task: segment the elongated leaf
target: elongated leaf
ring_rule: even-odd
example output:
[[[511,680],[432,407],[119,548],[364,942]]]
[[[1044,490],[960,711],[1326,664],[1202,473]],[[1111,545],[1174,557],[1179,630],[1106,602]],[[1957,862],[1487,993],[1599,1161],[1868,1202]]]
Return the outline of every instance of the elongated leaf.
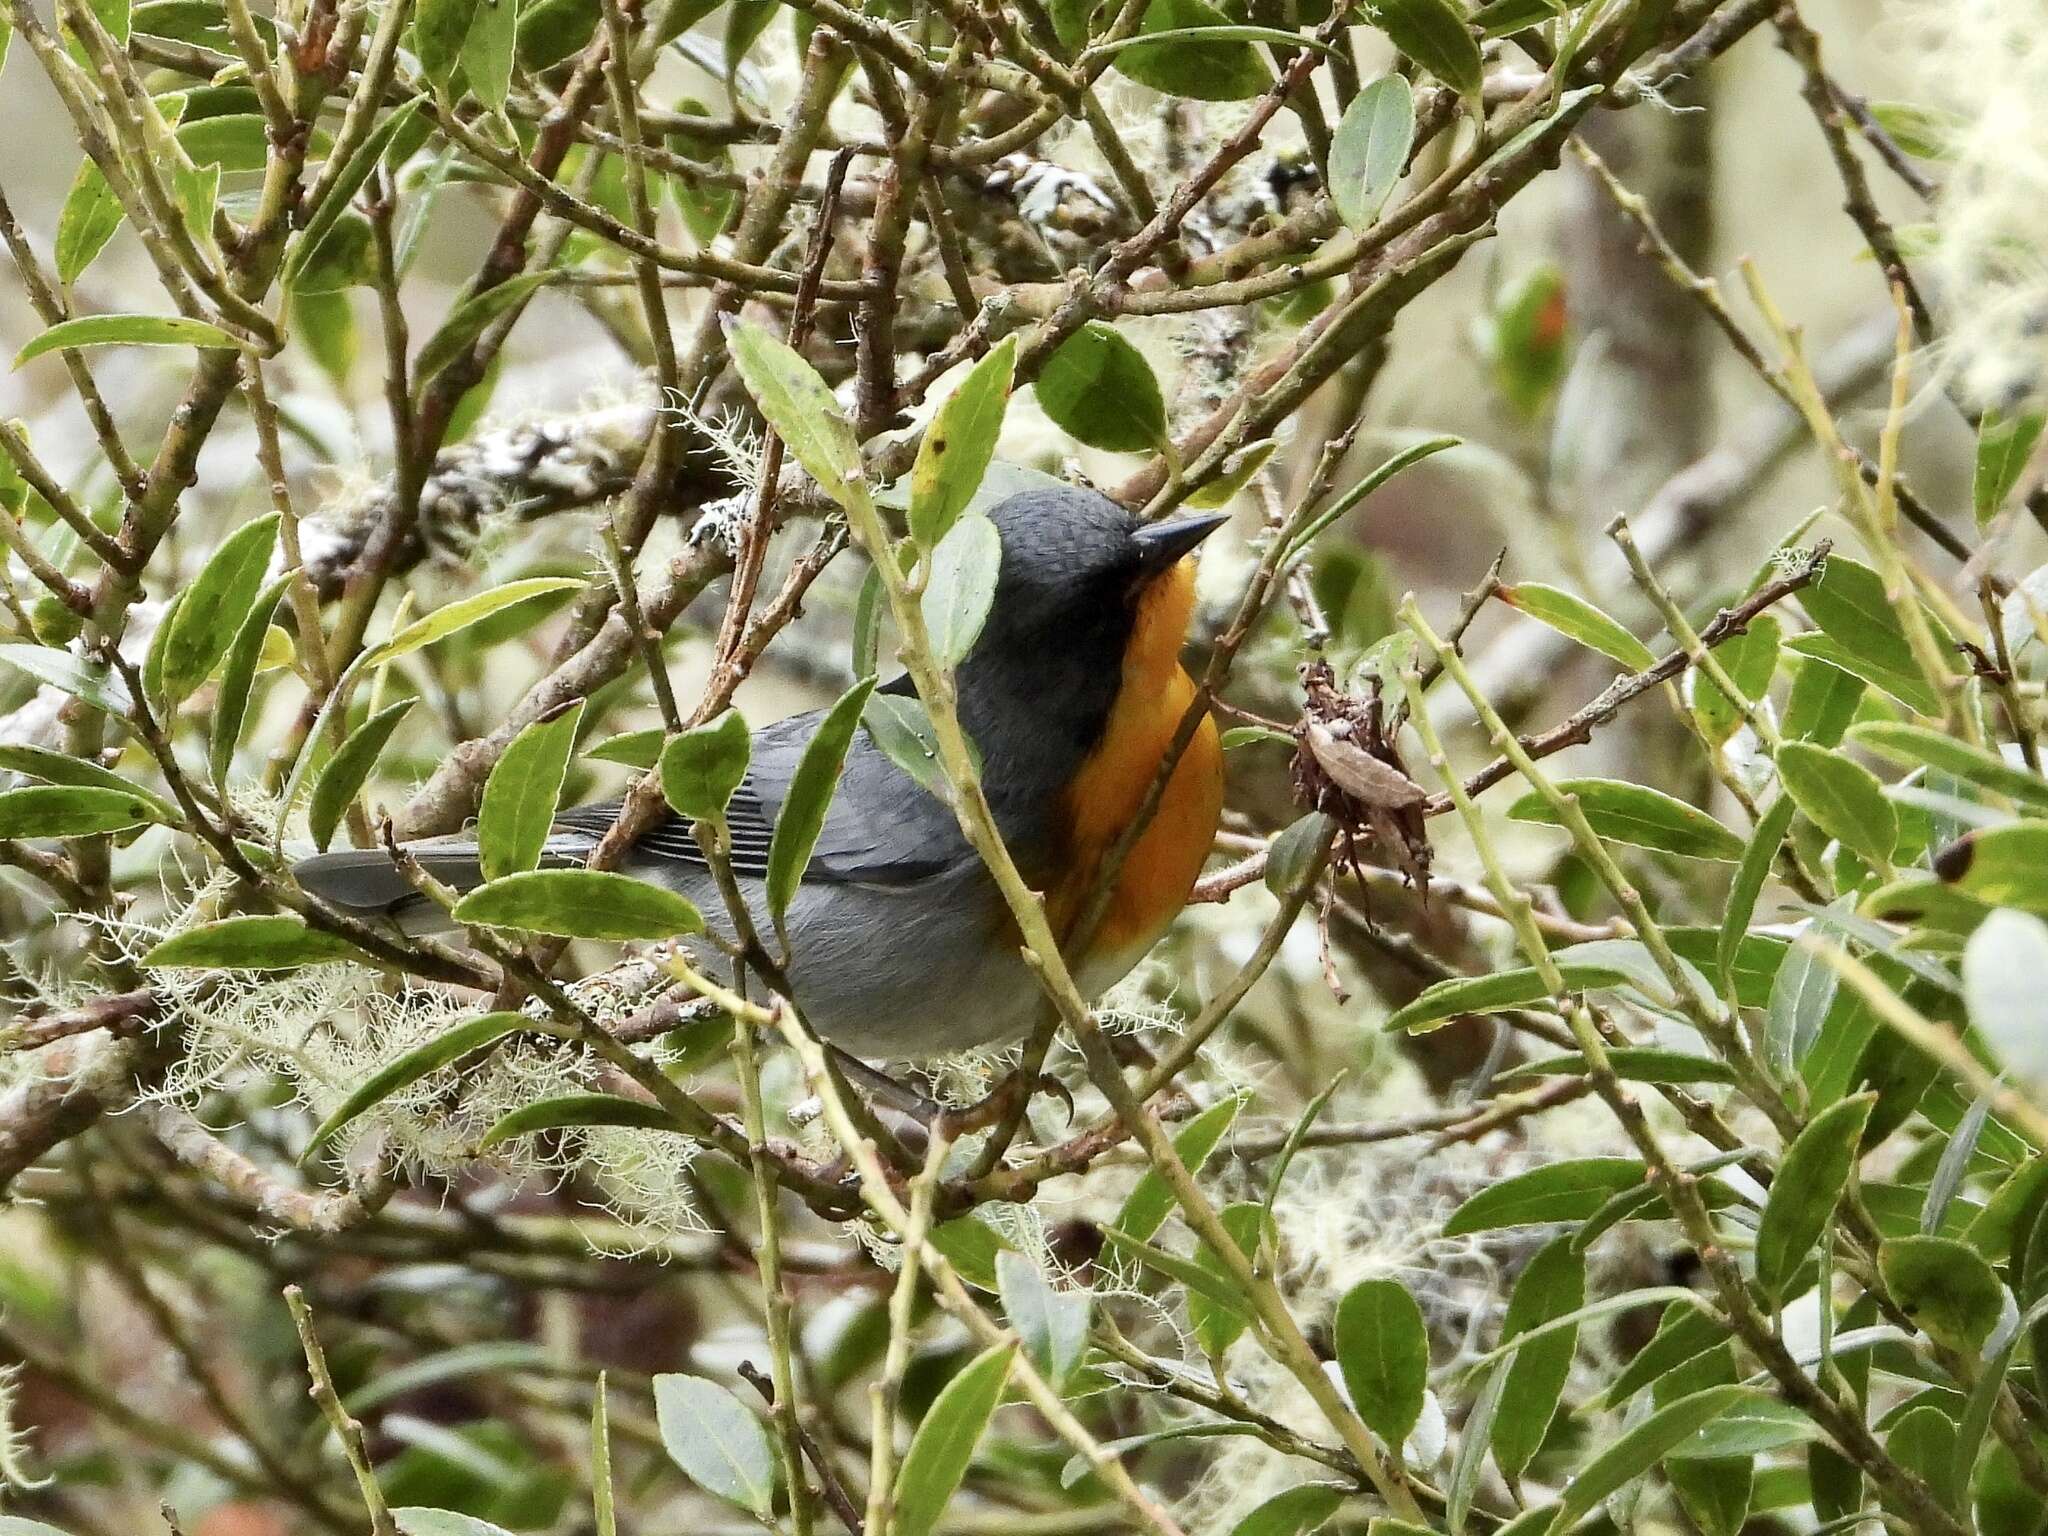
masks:
[[[1755,910],[1756,903],[1790,827],[1796,804],[1789,796],[1781,795],[1758,820],[1733,879],[1718,938],[1716,952],[1717,969],[1725,988],[1733,990],[1735,964]]]
[[[845,758],[876,680],[870,676],[853,685],[826,713],[800,759],[771,837],[765,884],[770,913],[779,926],[802,881],[843,770]]]
[[[1087,1290],[1065,1291],[1055,1289],[1031,1260],[1014,1251],[1002,1250],[995,1255],[996,1275],[1004,1309],[1035,1369],[1058,1392],[1085,1359],[1093,1297]]]
[[[1619,1080],[1675,1084],[1733,1082],[1733,1070],[1717,1059],[1688,1052],[1650,1047],[1611,1047],[1606,1053],[1610,1068]],[[1517,1066],[1496,1076],[1496,1082],[1507,1083],[1533,1077],[1585,1075],[1588,1069],[1584,1053],[1570,1052]]]
[[[1576,642],[1606,656],[1634,673],[1653,667],[1656,658],[1649,648],[1616,620],[1589,602],[1552,585],[1525,582],[1501,587],[1501,600]]]
[[[722,822],[731,798],[745,778],[751,756],[751,738],[744,717],[729,708],[712,721],[677,734],[660,753],[660,773],[665,797],[676,813],[694,821]]]
[[[125,211],[97,166],[89,157],[81,162],[59,213],[54,252],[59,281],[68,287],[91,265],[123,222]]]
[[[939,1224],[932,1229],[929,1240],[965,1282],[985,1291],[998,1292],[1000,1284],[998,1266],[1002,1253],[1015,1250],[1009,1239],[970,1213]]]
[[[1577,1346],[1577,1328],[1562,1329],[1522,1347],[1509,1364],[1492,1437],[1496,1464],[1510,1479],[1518,1479],[1541,1446],[1558,1406]],[[1571,1235],[1551,1241],[1533,1257],[1515,1283],[1503,1325],[1503,1343],[1577,1310],[1585,1301],[1585,1259]]]
[[[1875,1095],[1860,1094],[1831,1105],[1810,1121],[1786,1150],[1773,1181],[1757,1234],[1756,1267],[1758,1284],[1775,1302],[1788,1299],[1785,1293],[1812,1253],[1844,1190],[1855,1165],[1861,1138],[1875,1102]]]
[[[1453,1536],[1462,1536],[1482,1473],[1508,1371],[1508,1362],[1503,1362],[1492,1370],[1482,1385],[1460,1435],[1446,1487],[1446,1521]]]
[[[573,577],[534,577],[509,582],[442,607],[416,621],[364,655],[358,667],[378,666],[412,653],[448,637],[518,603],[556,593],[580,590],[585,583]]]
[[[241,344],[230,334],[208,323],[183,317],[117,313],[86,316],[62,321],[45,329],[20,349],[12,362],[15,368],[54,350],[106,345],[181,346],[235,350]]]
[[[250,704],[255,678],[262,667],[271,630],[270,617],[293,578],[286,574],[275,579],[256,596],[229,645],[220,670],[208,746],[209,768],[216,785],[225,785]]]
[[[1272,1496],[1244,1516],[1232,1529],[1230,1536],[1309,1536],[1329,1522],[1345,1501],[1348,1491],[1341,1486],[1323,1483],[1311,1483],[1288,1489]]]
[[[20,774],[49,784],[93,788],[119,792],[147,802],[151,819],[174,822],[180,818],[177,808],[162,797],[129,782],[118,774],[96,764],[53,749],[20,743],[0,743],[0,771]]]
[[[1605,779],[1570,779],[1557,782],[1558,791],[1578,797],[1582,813],[1597,834],[1608,840],[1695,858],[1732,862],[1742,859],[1744,841],[1712,816],[1664,792],[1628,782]],[[1540,792],[1531,791],[1513,803],[1508,813],[1512,819],[1554,825],[1561,819]]]
[[[1900,621],[1885,594],[1884,579],[1873,569],[1845,556],[1831,554],[1819,579],[1801,591],[1797,600],[1812,619],[1848,656],[1858,659],[1869,668],[1894,680],[1891,687],[1871,676],[1867,679],[1894,692],[1901,685],[1916,697],[1900,697],[1918,709],[1918,699],[1931,699],[1932,691],[1921,671]]]
[[[1174,1138],[1175,1152],[1191,1174],[1199,1172],[1223,1139],[1246,1101],[1237,1094],[1217,1102],[1183,1127]],[[1150,1239],[1174,1209],[1174,1197],[1170,1186],[1156,1170],[1149,1167],[1126,1199],[1113,1225],[1120,1231],[1141,1241]]]
[[[282,284],[288,288],[296,287],[300,270],[313,252],[317,250],[394,141],[411,126],[423,103],[415,98],[391,112],[353,149],[316,207],[310,212],[282,270]]]
[[[1771,614],[1759,614],[1742,631],[1717,645],[1712,655],[1735,689],[1740,701],[1730,698],[1708,672],[1701,668],[1689,673],[1690,702],[1703,732],[1716,746],[1727,742],[1744,722],[1743,704],[1754,704],[1764,697],[1775,674],[1781,653],[1782,624]]]
[[[308,1143],[300,1161],[307,1161],[340,1131],[371,1108],[413,1084],[520,1029],[530,1027],[533,1021],[518,1012],[490,1012],[464,1021],[383,1066],[359,1086],[323,1120]]]
[[[1545,1004],[1551,997],[1542,976],[1531,966],[1480,976],[1451,978],[1433,984],[1387,1018],[1386,1030],[1418,1032],[1454,1018]],[[1566,987],[1575,993],[1620,986],[1632,979],[1627,971],[1611,964],[1558,962]]]
[[[168,623],[163,652],[163,685],[167,699],[184,697],[207,678],[233,642],[259,596],[276,544],[280,515],[274,512],[244,525],[224,540],[183,595]]]
[[[865,488],[860,450],[851,425],[829,387],[805,359],[762,327],[745,322],[729,326],[727,339],[735,365],[762,414],[796,460],[828,496],[840,501],[857,486]]]
[[[459,1511],[417,1506],[395,1508],[391,1513],[402,1536],[513,1536],[506,1528]]]
[[[524,273],[466,298],[460,302],[422,347],[412,367],[415,383],[422,387],[465,352],[489,325],[525,302],[536,291],[555,279],[552,271]]]
[[[355,800],[383,750],[415,701],[407,698],[385,708],[356,728],[333,754],[315,782],[308,806],[308,826],[317,847],[326,849],[343,815]]]
[[[702,1377],[678,1373],[657,1375],[653,1383],[661,1441],[672,1460],[701,1488],[766,1520],[771,1515],[777,1478],[774,1452],[760,1419],[731,1391]]]
[[[1851,675],[1918,713],[1932,715],[1940,713],[1939,694],[1918,674],[1892,670],[1865,654],[1859,653],[1825,633],[1809,633],[1796,636],[1785,642],[1785,650],[1804,659]]]
[[[877,692],[871,695],[863,712],[862,723],[874,745],[924,789],[936,795],[944,795],[945,776],[934,726],[921,699]]]
[[[667,734],[660,726],[615,735],[587,750],[584,755],[589,759],[643,769],[655,768],[660,758]]]
[[[1837,746],[1851,723],[1867,689],[1866,681],[1860,676],[1818,660],[1804,659],[1800,664],[1786,707],[1783,734],[1787,739],[1810,741],[1822,746]],[[1809,638],[1832,646],[1825,636],[1801,636],[1787,643],[1787,649],[1800,653]]]
[[[464,76],[477,99],[492,111],[502,111],[507,100],[516,50],[517,28],[520,9],[519,0],[479,0],[462,45],[460,60]]]
[[[1460,9],[1448,0],[1366,0],[1365,11],[1374,26],[1381,30],[1400,51],[1465,97],[1477,100],[1483,89],[1483,67],[1479,48]]]
[[[1217,1271],[1157,1245],[1135,1239],[1115,1228],[1104,1229],[1103,1236],[1111,1247],[1168,1278],[1177,1281],[1192,1296],[1200,1296],[1219,1312],[1250,1321],[1250,1302],[1233,1281],[1221,1277]]]
[[[11,839],[85,836],[123,831],[159,820],[160,805],[152,797],[127,788],[43,785],[0,791],[0,838]]]
[[[1335,1353],[1351,1403],[1369,1429],[1397,1454],[1423,1413],[1429,1366],[1429,1342],[1421,1309],[1404,1286],[1392,1279],[1368,1279],[1354,1286],[1339,1302],[1333,1324]]]
[[[280,914],[228,918],[196,927],[160,942],[142,958],[146,967],[271,970],[342,961],[362,961],[366,958],[343,938],[307,927],[299,918]]]
[[[1230,27],[1231,17],[1203,0],[1150,0],[1139,22],[1139,42],[1120,48],[1114,55],[1113,67],[1129,78],[1165,93],[1199,100],[1220,101],[1243,100],[1259,94],[1271,83],[1272,75],[1251,42],[1233,39],[1212,29]],[[1177,34],[1201,33],[1192,37]]]
[[[2010,798],[2024,807],[2048,810],[2048,779],[1993,752],[1943,732],[1902,722],[1870,721],[1852,726],[1847,735],[1858,745],[1909,767],[1925,766],[1953,776],[1982,789]]]
[[[1986,528],[2018,484],[2048,419],[2036,411],[2010,415],[1995,410],[1986,412],[1979,424],[1973,479],[1973,506],[1978,527]]]
[[[1165,403],[1156,377],[1138,349],[1106,322],[1090,321],[1068,338],[1045,364],[1034,387],[1040,405],[1057,426],[1082,443],[1108,451],[1135,452],[1155,450],[1166,437]]]
[[[1712,1388],[1677,1399],[1626,1432],[1581,1469],[1565,1489],[1553,1530],[1565,1530],[1597,1508],[1609,1496],[1652,1468],[1663,1456],[1721,1415],[1763,1396],[1753,1388],[1737,1385]]]
[[[494,880],[465,895],[452,910],[457,922],[565,937],[609,941],[662,940],[702,931],[702,917],[690,900],[666,888],[614,872],[579,869],[550,869],[521,872]]]
[[[1812,1441],[1821,1431],[1799,1407],[1767,1396],[1760,1395],[1737,1404],[1670,1449],[1666,1458],[1673,1462],[1710,1461],[1730,1457],[1748,1457]]]
[[[1204,1292],[1190,1291],[1184,1299],[1197,1346],[1210,1360],[1220,1360],[1250,1324],[1242,1307],[1224,1308],[1213,1304]],[[1216,1215],[1240,1254],[1254,1264],[1266,1234],[1264,1205],[1258,1202],[1238,1202],[1222,1207]],[[1236,1284],[1225,1258],[1205,1239],[1198,1245],[1194,1262],[1218,1285],[1234,1293]]]
[[[1897,814],[1874,775],[1848,757],[1808,743],[1785,742],[1775,759],[1784,789],[1817,827],[1873,864],[1888,865],[1898,837]]]
[[[898,1473],[894,1494],[897,1536],[930,1536],[963,1480],[976,1447],[1001,1399],[1015,1358],[1015,1342],[994,1346],[976,1357],[947,1383],[920,1423]]]
[[[674,1119],[657,1105],[604,1093],[566,1094],[525,1105],[501,1117],[479,1142],[479,1151],[487,1151],[507,1141],[538,1132],[582,1128],[620,1128],[681,1133]]]
[[[1329,174],[1331,201],[1347,225],[1360,234],[1369,230],[1404,172],[1415,133],[1415,112],[1410,82],[1398,75],[1390,75],[1370,83],[1353,98],[1332,137],[1329,153]]]
[[[1009,335],[976,364],[937,411],[919,447],[912,473],[908,525],[913,538],[926,551],[938,547],[979,487],[994,453],[1012,387],[1017,341]]]
[[[513,739],[491,771],[480,804],[478,830],[480,868],[487,882],[536,867],[558,807],[583,710],[582,699],[561,714],[532,722]]]
[[[1443,1236],[1450,1237],[1511,1226],[1581,1220],[1594,1214],[1611,1196],[1642,1184],[1646,1176],[1644,1165],[1636,1159],[1598,1157],[1562,1161],[1545,1165],[1481,1189],[1462,1204],[1444,1225]]]
[[[446,90],[456,67],[479,0],[415,0],[411,31],[413,49],[423,76],[438,93]]]
[[[1919,1234],[1885,1241],[1879,1246],[1879,1267],[1887,1289],[1902,1311],[1935,1342],[1972,1356],[1980,1352],[1999,1320],[2006,1294],[1989,1262],[1965,1242],[1938,1236]]]
[[[920,602],[934,660],[944,667],[954,667],[966,658],[981,630],[994,597],[1003,552],[998,531],[989,517],[976,514],[960,518],[932,552],[930,576]]]
[[[1725,1334],[1720,1324],[1690,1302],[1674,1301],[1666,1308],[1655,1336],[1626,1363],[1622,1370],[1597,1401],[1596,1407],[1607,1409],[1617,1407],[1648,1386],[1725,1341]]]

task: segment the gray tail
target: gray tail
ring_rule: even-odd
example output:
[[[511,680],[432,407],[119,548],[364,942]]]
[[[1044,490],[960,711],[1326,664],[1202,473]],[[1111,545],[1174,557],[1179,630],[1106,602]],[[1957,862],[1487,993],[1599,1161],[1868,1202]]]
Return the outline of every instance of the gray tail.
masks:
[[[442,909],[413,888],[384,849],[339,849],[303,859],[293,866],[293,876],[304,889],[331,905],[361,917],[390,919],[409,935],[445,931],[453,926]],[[428,875],[459,892],[467,892],[484,883],[475,842],[446,838],[412,845],[407,849]],[[592,845],[588,838],[558,835],[548,839],[543,860],[550,863],[581,862]]]

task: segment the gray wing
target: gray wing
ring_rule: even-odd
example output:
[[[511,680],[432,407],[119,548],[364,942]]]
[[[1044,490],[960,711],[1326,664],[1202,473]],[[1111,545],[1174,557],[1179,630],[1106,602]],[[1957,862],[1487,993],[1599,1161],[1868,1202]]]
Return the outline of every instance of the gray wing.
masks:
[[[807,882],[901,885],[925,879],[973,856],[952,812],[881,752],[863,729],[857,731],[805,877]],[[758,878],[765,875],[770,841],[800,759],[824,712],[814,711],[774,723],[754,733],[751,767],[728,810],[735,873]],[[645,834],[634,847],[638,857],[703,866],[704,858],[685,822],[674,817]],[[618,800],[574,808],[556,817],[558,829],[600,837],[617,817]]]

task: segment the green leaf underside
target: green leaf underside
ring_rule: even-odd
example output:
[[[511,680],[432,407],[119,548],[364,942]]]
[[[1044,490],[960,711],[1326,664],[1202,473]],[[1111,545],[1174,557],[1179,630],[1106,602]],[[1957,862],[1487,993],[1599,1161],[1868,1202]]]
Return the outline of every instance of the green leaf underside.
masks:
[[[465,924],[603,941],[665,940],[701,931],[703,923],[697,908],[686,898],[663,887],[613,872],[581,869],[546,869],[517,873],[486,883],[462,898],[453,909],[455,920]]]

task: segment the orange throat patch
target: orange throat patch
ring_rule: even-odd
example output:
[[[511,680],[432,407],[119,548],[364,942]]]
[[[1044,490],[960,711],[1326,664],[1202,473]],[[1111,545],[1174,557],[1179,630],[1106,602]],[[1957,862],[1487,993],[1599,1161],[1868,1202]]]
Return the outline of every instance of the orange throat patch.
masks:
[[[1194,560],[1187,557],[1142,592],[1122,667],[1121,683],[1101,739],[1082,764],[1067,792],[1065,810],[1070,843],[1065,875],[1048,897],[1055,931],[1064,935],[1079,918],[1104,854],[1136,816],[1197,690],[1178,660],[1194,602]],[[1106,914],[1089,947],[1088,958],[1133,963],[1164,931],[1181,910],[1211,848],[1220,818],[1223,795],[1222,753],[1214,719],[1205,714],[1177,764],[1156,813],[1122,865]]]

